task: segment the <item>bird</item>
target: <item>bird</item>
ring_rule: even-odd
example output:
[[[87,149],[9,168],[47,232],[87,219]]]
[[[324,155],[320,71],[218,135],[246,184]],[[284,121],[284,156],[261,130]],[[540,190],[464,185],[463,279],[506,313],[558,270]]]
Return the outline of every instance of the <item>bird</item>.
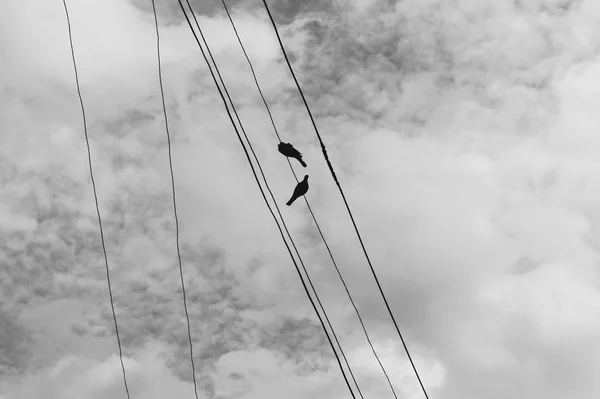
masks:
[[[303,167],[307,167],[307,165],[302,159],[302,155],[299,151],[294,148],[292,144],[288,143],[280,142],[278,146],[278,149],[280,153],[287,157],[289,157],[297,159]]]
[[[306,194],[308,190],[309,187],[308,182],[308,175],[305,175],[304,179],[300,182],[299,182],[295,188],[292,196],[288,202],[287,201],[286,205],[289,206],[298,198]]]

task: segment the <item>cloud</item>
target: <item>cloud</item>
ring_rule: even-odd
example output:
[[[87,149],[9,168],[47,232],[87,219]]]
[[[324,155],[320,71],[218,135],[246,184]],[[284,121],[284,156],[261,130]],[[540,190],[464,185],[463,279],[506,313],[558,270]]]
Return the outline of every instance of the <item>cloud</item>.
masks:
[[[451,5],[434,1],[356,2],[332,6],[336,13],[324,13],[314,4],[301,11],[289,2],[278,3],[290,16],[281,30],[375,267],[415,362],[433,398],[595,398],[600,391],[594,372],[598,367],[597,280],[599,174],[596,99],[598,7],[593,1],[515,3],[461,1]],[[19,316],[16,328],[26,329],[38,354],[19,381],[10,379],[9,397],[111,397],[124,394],[101,254],[62,4],[14,2],[0,5],[1,49],[7,55],[2,67],[0,178],[0,228],[8,239],[2,245],[2,304]],[[235,397],[342,397],[346,388],[270,216],[264,205],[203,61],[187,28],[161,8],[164,82],[173,146],[182,256],[200,391],[207,396]],[[166,143],[157,77],[153,20],[143,5],[113,0],[103,3],[69,2],[115,299],[132,395],[191,395],[189,353],[176,254]],[[283,138],[301,148],[311,172],[310,202],[385,365],[401,395],[420,398],[419,389],[361,251],[263,11],[244,3],[233,13]],[[391,397],[307,212],[300,206],[282,210],[366,397]],[[282,203],[295,185],[275,148],[277,142],[227,19],[209,9],[199,19],[275,194]]]
[[[76,356],[65,356],[49,368],[25,377],[14,390],[10,390],[4,397],[8,399],[17,398],[21,399],[42,397],[47,398],[103,398],[120,396],[125,394],[118,356],[113,355],[99,363],[91,362],[87,359]],[[136,358],[125,358],[124,362],[128,375],[128,385],[131,394],[152,398],[160,398],[166,395],[175,398],[182,398],[193,395],[193,385],[188,382],[182,381],[172,374],[165,362],[163,348],[159,345],[152,345],[143,349]]]
[[[499,369],[490,373],[490,380],[481,383],[459,371],[467,367],[460,358],[468,357],[470,366],[517,367],[523,364],[519,354],[522,348],[504,344],[510,324],[532,316],[537,310],[522,308],[519,296],[507,295],[506,300],[513,304],[505,325],[495,326],[498,316],[494,305],[482,305],[479,292],[489,287],[487,282],[513,275],[514,264],[525,255],[540,262],[569,261],[572,266],[567,270],[586,270],[587,281],[596,281],[597,276],[591,264],[596,249],[590,246],[590,211],[563,200],[561,193],[581,199],[593,191],[572,193],[573,185],[560,170],[581,182],[580,189],[594,180],[595,161],[580,168],[582,147],[595,148],[595,140],[588,135],[581,141],[573,138],[590,124],[565,121],[566,98],[559,94],[567,86],[572,87],[575,69],[564,65],[578,58],[581,47],[560,47],[567,52],[548,60],[532,51],[520,53],[516,45],[517,37],[528,41],[535,50],[546,45],[516,29],[513,42],[498,36],[500,48],[484,49],[489,43],[484,41],[471,52],[451,51],[454,66],[448,71],[437,72],[437,64],[423,64],[425,70],[399,75],[405,88],[403,102],[386,105],[404,120],[406,108],[428,109],[424,126],[400,124],[394,118],[385,122],[396,129],[367,130],[362,126],[345,125],[343,153],[333,157],[348,171],[341,179],[350,195],[355,213],[370,250],[388,293],[413,342],[428,341],[431,333],[435,336],[426,346],[434,345],[448,372],[448,397],[464,397],[465,391],[488,397],[495,391],[499,397],[519,397],[526,392],[537,393],[538,379],[548,378],[552,362],[545,357],[547,347],[536,347],[533,364],[543,376],[532,376],[512,391],[493,388],[503,385]],[[367,279],[368,273],[358,275],[357,267],[366,267],[357,250],[346,251],[344,262],[357,265],[349,275],[355,282],[351,289],[365,292],[362,297],[370,304],[366,313],[380,321],[387,317],[376,297],[375,291],[360,283]],[[444,36],[443,47],[464,45],[481,34],[489,34],[489,24],[478,26],[454,25],[462,31],[460,36]],[[550,100],[543,113],[531,113],[529,103],[539,107],[540,95],[524,87],[530,83],[522,80],[546,75],[552,80],[544,97]],[[397,19],[418,25],[420,11],[405,1]],[[447,13],[431,14],[429,6],[423,5],[423,12],[433,19],[463,18],[467,13],[461,6]],[[344,223],[334,234],[337,248],[354,239],[351,227]],[[436,79],[441,73],[463,78],[448,88],[435,88]],[[369,74],[366,63],[357,65],[368,79],[381,82],[388,78],[387,73]],[[567,344],[561,349],[565,362],[578,360],[576,352],[569,352]],[[332,69],[329,59],[310,72],[328,74]],[[503,13],[520,18],[544,18],[503,9]],[[544,392],[544,397],[559,397],[571,388],[557,390]],[[460,381],[472,380],[474,388],[454,383],[455,373],[461,374]],[[468,84],[479,76],[481,89],[472,92]],[[357,30],[354,41],[363,40],[369,30]],[[594,386],[590,379],[585,385],[591,389],[579,394],[593,396]],[[551,39],[564,46],[564,38],[553,32]],[[406,47],[419,38],[408,35],[403,39]],[[506,54],[507,60],[493,61],[499,54]],[[503,35],[515,24],[502,25]],[[340,41],[332,41],[327,46],[345,46]],[[498,14],[488,13],[489,20],[499,20]],[[365,19],[364,25],[375,27],[377,23]],[[537,281],[533,285],[538,289],[548,284]],[[355,80],[347,83],[351,90],[357,84]],[[497,83],[495,87],[489,84],[493,75]],[[567,377],[556,385],[569,384]],[[336,194],[331,194],[330,202],[337,201]],[[480,6],[491,10],[496,5]],[[564,18],[578,18],[579,13]],[[573,167],[579,172],[565,172]],[[489,98],[498,99],[486,105]],[[347,92],[343,85],[338,92]],[[419,138],[406,139],[408,134]]]

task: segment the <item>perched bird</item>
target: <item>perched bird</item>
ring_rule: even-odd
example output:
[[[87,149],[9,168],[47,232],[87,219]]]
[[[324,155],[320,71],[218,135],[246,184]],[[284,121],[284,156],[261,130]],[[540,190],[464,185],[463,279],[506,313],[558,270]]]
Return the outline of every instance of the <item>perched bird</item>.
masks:
[[[308,182],[308,175],[305,175],[304,179],[300,182],[299,182],[295,188],[292,196],[288,202],[287,201],[286,205],[289,206],[298,198],[306,194],[308,190],[309,187]]]
[[[303,167],[307,167],[306,163],[302,160],[302,155],[299,151],[294,148],[292,144],[288,143],[281,142],[278,146],[278,149],[280,153],[287,157],[289,157],[297,159]]]

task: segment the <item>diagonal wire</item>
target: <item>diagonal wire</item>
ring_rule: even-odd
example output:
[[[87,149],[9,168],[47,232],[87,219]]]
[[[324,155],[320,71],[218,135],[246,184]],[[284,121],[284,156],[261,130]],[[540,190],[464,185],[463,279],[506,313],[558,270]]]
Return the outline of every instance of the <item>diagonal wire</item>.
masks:
[[[297,79],[290,62],[280,36],[276,25],[266,0],[262,0],[277,37],[279,43],[286,62],[306,108],[319,141],[323,154],[333,178],[339,190],[350,217],[361,246],[371,271],[373,275],[386,307],[401,341],[422,390],[426,398],[429,399],[427,392],[423,384],[395,318],[386,297],[370,259],[355,221],[347,201],[345,195],[329,159],[325,145],[322,139],[303,92]]]
[[[323,306],[310,277],[300,254],[283,218],[276,200],[273,193],[270,188],[262,167],[255,152],[251,142],[245,130],[237,112],[235,105],[230,95],[214,58],[193,11],[188,1],[188,5],[192,11],[192,16],[199,31],[204,44],[207,48],[209,56],[214,64],[217,75],[223,87],[225,93],[232,107],[234,114],[244,136],[256,161],[263,179],[272,199],[274,203],[285,230],[290,240],[302,267],[307,277],[309,284],[315,295],[318,303],[324,314],[327,323],[339,348],[345,363],[357,388],[360,396],[364,398],[350,365],[338,339],[337,335]],[[303,196],[306,202],[306,196]]]
[[[333,263],[335,269],[344,287],[348,297],[354,309],[364,332],[365,336],[378,363],[387,380],[394,397],[398,398],[388,374],[374,348],[367,331],[366,327],[344,279],[339,269],[328,244],[325,238],[318,222],[311,208],[307,198],[304,195],[304,199],[317,229]],[[249,66],[258,90],[269,116],[275,133],[281,143],[281,139],[276,126],[269,106],[260,87],[256,74],[251,61],[246,51],[235,25],[225,0],[221,0],[228,17],[241,48]],[[289,167],[297,182],[299,181],[288,157],[286,157]]]
[[[87,123],[84,104],[82,98],[74,50],[70,20],[66,0],[63,0],[64,8],[68,26],[69,38],[70,46],[75,77],[78,95],[80,103],[82,114],[84,131],[87,149],[89,169],[94,196],[100,235],[105,264],[108,287],[110,302],[117,340],[125,390],[128,398],[130,399],[130,395],[128,387],[123,359],[122,349],[115,310],[110,278],[110,273],[102,223],[97,192],[93,172],[91,153],[87,127]]]
[[[259,180],[249,154],[241,137],[230,111],[224,96],[213,71],[193,27],[181,0],[178,0],[182,11],[200,49],[211,74],[224,105],[227,113],[245,154],[264,201],[272,216],[277,226],[285,246],[293,262],[302,284],[305,291],[325,332],[327,338],[332,348],[337,361],[347,386],[353,398],[357,399],[346,376],[341,362],[326,328],[323,320],[310,293],[299,268],[284,235],[278,220],[270,206]],[[194,17],[192,8],[186,0]]]
[[[165,101],[164,91],[162,77],[161,57],[160,48],[160,38],[158,21],[155,4],[155,0],[152,0],[152,4],[154,16],[157,42],[157,51],[158,73],[163,112],[165,121],[165,130],[167,139],[168,149],[169,166],[171,179],[172,197],[176,234],[176,241],[177,255],[184,307],[187,325],[187,329],[190,351],[190,359],[192,370],[192,375],[195,397],[198,399],[198,394],[192,341],[190,321],[188,310],[183,271],[180,247],[179,232],[179,225],[176,200],[175,182],[173,168],[171,146],[171,140]]]

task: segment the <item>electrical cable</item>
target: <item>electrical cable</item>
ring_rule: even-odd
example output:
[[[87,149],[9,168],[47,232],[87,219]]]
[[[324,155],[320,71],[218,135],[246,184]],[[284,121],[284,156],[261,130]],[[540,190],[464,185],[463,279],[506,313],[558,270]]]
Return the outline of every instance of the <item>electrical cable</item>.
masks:
[[[234,103],[230,95],[214,58],[200,26],[188,0],[186,0],[190,9],[197,28],[198,28],[201,38],[214,65],[217,75],[231,106],[237,121],[253,155],[268,191],[274,203],[275,207],[296,254],[305,273],[310,286],[325,317],[327,323],[339,348],[345,363],[350,373],[352,379],[357,388],[360,396],[364,399],[362,392],[357,382],[353,372],[333,327],[313,284],[300,254],[283,218],[276,200],[271,190],[259,160],[255,152],[251,142],[245,130],[238,114]]]
[[[394,397],[397,399],[397,395],[394,389],[388,374],[375,350],[368,334],[362,318],[337,265],[337,263],[324,236],[317,220],[311,208],[307,198],[304,196],[305,202],[323,242],[328,252],[337,273],[344,287],[348,297],[353,307],[361,325],[366,338],[375,357],[379,365],[387,380]],[[279,141],[282,142],[276,126],[269,106],[260,87],[255,71],[240,37],[225,0],[221,0],[238,41],[249,66],[258,90],[269,116],[275,133]],[[288,157],[286,157],[287,162],[294,177],[298,183],[299,181]]]
[[[198,399],[197,383],[196,378],[190,321],[187,305],[187,301],[183,273],[179,235],[179,225],[176,201],[176,193],[172,159],[171,142],[164,92],[162,77],[161,57],[160,48],[160,38],[157,14],[155,4],[155,0],[152,0],[152,4],[154,16],[157,42],[157,51],[158,73],[162,105],[165,122],[165,129],[167,138],[169,166],[171,179],[172,197],[176,236],[176,245],[182,292],[184,308],[187,325],[187,330],[190,349],[190,359],[192,370],[192,375],[195,397]]]
[[[329,159],[325,145],[322,139],[303,92],[297,79],[290,62],[280,36],[276,25],[266,0],[262,0],[277,37],[278,41],[286,62],[294,80],[310,118],[321,147],[323,154],[333,178],[339,190],[350,217],[361,246],[384,302],[390,316],[404,348],[408,358],[422,390],[426,398],[429,399],[429,397],[414,363],[404,339],[402,335],[378,278],[370,259],[355,221],[353,215],[349,206],[342,188]]]
[[[117,320],[115,310],[110,278],[110,273],[102,223],[96,187],[93,172],[91,153],[87,127],[87,123],[84,104],[82,98],[73,44],[71,26],[66,0],[63,0],[64,8],[68,26],[69,38],[71,52],[78,95],[82,113],[84,132],[87,149],[89,169],[95,202],[101,241],[105,264],[108,288],[111,307],[119,351],[119,355],[125,389],[128,399],[130,399],[130,395],[126,377],[126,373],[123,360],[122,347],[120,339]]]
[[[277,219],[268,202],[257,175],[248,152],[236,126],[224,96],[219,86],[206,55],[194,30],[190,20],[181,1],[182,0],[178,0],[182,11],[200,49],[211,74],[231,122],[249,163],[253,174],[266,205],[276,223],[281,236],[293,262],[297,272],[300,277],[303,287],[322,325],[335,356],[347,386],[350,391],[352,398],[357,399],[344,372],[341,362],[329,335],[325,327],[324,322],[318,310],[302,277],[302,275],[281,228]]]

